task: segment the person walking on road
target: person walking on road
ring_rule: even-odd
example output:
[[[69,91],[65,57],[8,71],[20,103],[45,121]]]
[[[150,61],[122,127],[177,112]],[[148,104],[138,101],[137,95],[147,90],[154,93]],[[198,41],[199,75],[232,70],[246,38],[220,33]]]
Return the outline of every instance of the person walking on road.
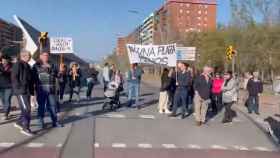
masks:
[[[188,107],[188,90],[189,90],[191,85],[192,79],[190,72],[187,71],[188,65],[184,63],[180,62],[179,64],[178,62],[178,67],[180,70],[177,74],[176,90],[175,93],[174,100],[174,104],[172,108],[172,114],[169,116],[174,117],[178,116],[177,115],[177,109],[181,104],[181,119],[183,119],[185,118]]]
[[[221,110],[222,104],[222,88],[224,81],[220,74],[216,72],[215,77],[212,81],[212,89],[211,91],[212,95],[211,97],[212,101],[211,105],[212,109],[212,111],[215,115],[217,113],[220,108]]]
[[[139,110],[140,109],[139,100],[139,90],[140,78],[141,74],[138,70],[137,72],[137,68],[136,64],[131,64],[131,68],[130,69],[127,73],[128,92],[128,107],[132,107],[133,105],[133,97],[135,97],[135,108],[136,106]]]
[[[4,115],[3,120],[7,120],[9,119],[9,115],[11,108],[12,89],[11,77],[11,73],[12,69],[11,59],[9,56],[5,55],[3,55],[1,60],[0,67],[0,99],[1,99],[4,106]]]
[[[104,92],[106,91],[108,84],[109,83],[111,79],[110,78],[110,68],[108,63],[105,63],[104,66],[102,73],[103,78]]]
[[[69,102],[72,102],[73,96],[75,93],[77,97],[77,101],[80,101],[80,96],[81,82],[81,78],[82,76],[81,71],[78,64],[75,62],[71,63],[70,66],[69,79],[70,95]]]
[[[163,71],[161,78],[161,85],[159,97],[159,102],[158,109],[160,114],[164,113],[169,114],[171,113],[171,110],[170,112],[168,106],[169,100],[168,91],[170,87],[170,83],[171,79],[169,76],[169,71],[166,67]]]
[[[234,103],[236,100],[236,95],[237,91],[236,82],[231,71],[229,71],[224,74],[224,83],[222,87],[223,95],[222,100],[223,98],[223,103],[225,108],[224,117],[222,121],[222,123],[231,123],[233,118],[236,114],[235,113],[232,109],[232,107]]]
[[[173,110],[172,109],[174,102],[174,97],[176,89],[176,72],[175,68],[171,68],[169,71],[168,78],[169,76],[170,81],[170,85],[168,91],[168,95],[169,99],[168,108],[169,110]]]
[[[248,92],[247,87],[249,80],[253,78],[252,74],[250,72],[246,72],[248,73],[245,73],[243,83],[243,87],[241,87],[245,90],[244,99],[244,103],[248,110],[249,113],[249,96]]]
[[[20,129],[22,134],[29,136],[33,135],[32,131],[30,130],[31,112],[31,106],[30,101],[31,95],[34,95],[34,81],[31,74],[32,74],[32,70],[29,64],[28,65],[29,60],[30,62],[31,56],[30,52],[23,50],[22,49],[19,55],[19,60],[13,65],[12,70],[11,76],[13,91],[14,95],[17,97],[19,105],[21,112],[20,118],[18,120],[14,125],[15,127]]]
[[[206,66],[203,68],[203,72],[201,75],[197,76],[194,82],[195,98],[194,96],[195,112],[195,117],[197,125],[200,126],[205,123],[206,123],[206,118],[208,107],[211,102],[211,79],[210,75],[212,70],[212,68],[208,66]]]
[[[65,89],[67,82],[67,77],[68,79],[67,72],[67,68],[65,64],[60,64],[60,66],[57,79],[58,79],[58,84],[59,88],[58,92],[59,96],[59,100],[60,104],[63,104],[64,95],[65,91]]]
[[[254,72],[253,74],[253,78],[248,81],[247,88],[249,96],[248,105],[249,113],[255,112],[255,114],[259,115],[259,97],[263,91],[263,85],[260,79],[259,78],[259,74],[258,72]]]
[[[87,79],[87,95],[86,93],[87,99],[91,99],[92,95],[92,91],[94,87],[98,82],[98,75],[99,73],[95,68],[93,64],[90,64],[89,75],[89,77]]]
[[[58,106],[56,98],[56,82],[58,74],[58,72],[54,64],[51,63],[49,59],[50,55],[49,52],[41,52],[39,59],[33,66],[33,72],[35,83],[35,87],[38,104],[38,114],[39,124],[43,130],[45,127],[45,120],[44,120],[46,109],[50,115],[52,122],[52,127],[56,127],[61,126],[58,122],[57,115],[58,110]]]

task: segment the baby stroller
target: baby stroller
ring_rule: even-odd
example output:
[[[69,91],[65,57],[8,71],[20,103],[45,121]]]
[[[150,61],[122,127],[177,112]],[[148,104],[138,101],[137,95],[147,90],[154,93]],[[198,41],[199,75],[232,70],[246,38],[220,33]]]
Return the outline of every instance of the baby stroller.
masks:
[[[106,98],[106,99],[102,107],[102,110],[105,110],[109,108],[109,110],[114,110],[118,108],[120,108],[121,104],[119,99],[120,97],[120,92],[118,83],[114,82],[110,82],[109,84],[108,82],[108,87],[106,91],[105,90],[104,94]]]

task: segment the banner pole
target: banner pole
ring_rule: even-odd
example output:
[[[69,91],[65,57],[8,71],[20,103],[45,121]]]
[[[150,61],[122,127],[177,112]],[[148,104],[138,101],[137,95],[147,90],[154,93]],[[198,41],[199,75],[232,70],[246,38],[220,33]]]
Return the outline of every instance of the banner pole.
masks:
[[[63,57],[63,53],[60,53],[60,64],[64,64]]]

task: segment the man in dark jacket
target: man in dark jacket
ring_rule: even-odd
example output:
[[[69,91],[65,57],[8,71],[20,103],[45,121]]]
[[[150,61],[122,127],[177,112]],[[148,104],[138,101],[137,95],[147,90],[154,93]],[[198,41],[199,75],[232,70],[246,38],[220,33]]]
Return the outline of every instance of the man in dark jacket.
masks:
[[[171,117],[175,117],[177,112],[177,109],[180,103],[181,103],[181,107],[182,111],[181,115],[181,119],[184,119],[186,114],[188,102],[188,89],[190,88],[192,79],[190,72],[187,71],[188,65],[184,63],[178,63],[178,68],[180,69],[177,75],[176,89],[174,99],[174,105],[173,105]]]
[[[58,124],[57,117],[57,103],[55,95],[56,93],[56,80],[58,72],[55,66],[49,62],[49,53],[47,52],[42,52],[40,55],[40,60],[34,64],[33,69],[33,76],[34,76],[36,92],[38,104],[38,115],[41,127],[43,128],[45,127],[44,120],[45,112],[47,109],[49,113],[52,121],[52,126],[54,127],[61,126]]]
[[[92,92],[94,85],[98,83],[98,75],[99,73],[95,68],[93,64],[90,64],[89,75],[89,77],[87,79],[87,99],[91,99],[92,93]]]
[[[263,91],[263,85],[261,81],[259,79],[259,74],[258,72],[254,72],[253,74],[253,78],[252,78],[248,81],[247,88],[249,95],[248,103],[249,105],[248,107],[250,115],[253,112],[255,112],[255,114],[259,115],[259,97],[260,95]]]
[[[5,55],[3,55],[1,61],[2,61],[0,64],[0,100],[1,98],[4,106],[4,115],[3,120],[8,120],[9,112],[10,114],[11,102],[12,92],[11,75],[12,67],[11,62],[10,64],[11,59],[9,56]]]
[[[213,69],[207,66],[206,66],[203,68],[203,72],[201,75],[197,76],[194,82],[194,87],[195,95],[194,99],[195,109],[195,116],[197,123],[198,126],[200,126],[204,123],[206,122],[206,116],[209,104],[210,104],[211,85],[211,81],[210,74],[212,70]]]
[[[30,65],[28,63],[31,58],[30,52],[23,50],[22,50],[20,54],[20,58],[19,61],[14,64],[12,69],[12,73],[11,77],[12,81],[13,92],[17,97],[21,111],[21,115],[19,119],[14,125],[16,127],[20,129],[21,129],[21,133],[26,135],[28,136],[32,136],[33,134],[30,129],[31,111],[30,99],[31,95],[34,95],[34,87],[32,75],[31,76],[32,72]]]

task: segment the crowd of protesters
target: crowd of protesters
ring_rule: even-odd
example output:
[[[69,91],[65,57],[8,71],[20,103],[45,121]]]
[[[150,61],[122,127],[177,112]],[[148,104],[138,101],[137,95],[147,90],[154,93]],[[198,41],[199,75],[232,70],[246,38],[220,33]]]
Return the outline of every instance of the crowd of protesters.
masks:
[[[193,112],[195,117],[196,123],[199,127],[207,122],[209,111],[214,116],[224,108],[224,115],[222,123],[231,123],[236,114],[232,107],[238,100],[239,80],[234,75],[231,71],[227,71],[222,76],[221,72],[215,72],[213,68],[209,66],[205,66],[202,71],[202,73],[194,73],[193,69],[188,64],[181,62],[179,62],[175,70],[174,68],[169,69],[165,68],[162,73],[161,80],[161,84],[158,109],[160,114],[165,113],[172,117],[176,117],[180,115],[182,119],[189,115]],[[258,72],[253,73],[247,73],[245,76],[243,88],[247,90],[247,93],[245,105],[247,106],[249,115],[253,112],[259,116],[259,97],[263,90],[262,82],[260,81]],[[177,110],[180,106],[181,111],[178,115]],[[195,105],[192,108],[191,105]]]

